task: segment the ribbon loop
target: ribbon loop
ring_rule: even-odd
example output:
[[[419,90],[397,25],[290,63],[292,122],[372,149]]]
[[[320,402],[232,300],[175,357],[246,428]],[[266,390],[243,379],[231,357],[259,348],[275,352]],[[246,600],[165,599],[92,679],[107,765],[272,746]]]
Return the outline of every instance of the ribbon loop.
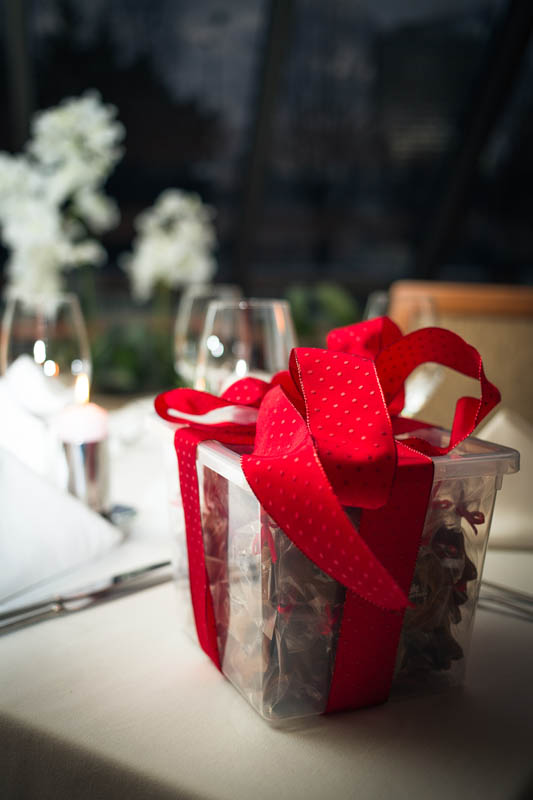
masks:
[[[321,463],[341,505],[375,509],[385,504],[389,496],[396,465],[396,451],[391,422],[379,383],[374,362],[364,356],[307,348],[296,348],[291,355],[290,370],[304,398],[307,423]]]
[[[374,361],[381,352],[387,347],[402,339],[402,334],[398,326],[389,317],[379,317],[356,324],[332,330],[328,335],[327,340],[328,349],[366,357]],[[401,413],[404,405],[404,395],[403,388],[400,388],[396,397],[388,406],[391,416]]]
[[[389,409],[403,393],[405,380],[415,368],[426,362],[434,362],[450,368],[468,377],[478,380],[481,388],[480,398],[466,397],[459,398],[456,405],[449,444],[445,447],[434,446],[418,438],[409,439],[404,442],[424,453],[431,455],[443,455],[447,453],[473,432],[475,428],[481,421],[500,401],[500,394],[496,387],[486,379],[480,354],[459,336],[448,330],[437,328],[425,328],[413,332],[394,342],[381,351],[376,358],[376,367],[387,405]]]
[[[364,322],[335,329],[330,332],[327,337],[327,346],[329,350],[363,356],[370,359],[374,360],[382,350],[402,338],[402,334],[398,326],[388,317],[378,317]]]
[[[185,424],[196,431],[211,435],[203,438],[213,438],[225,443],[244,444],[253,444],[258,407],[266,393],[270,390],[271,385],[259,379],[248,378],[238,381],[227,390],[221,398],[208,393],[191,389],[175,389],[157,396],[154,403],[155,409],[159,416],[170,422]]]

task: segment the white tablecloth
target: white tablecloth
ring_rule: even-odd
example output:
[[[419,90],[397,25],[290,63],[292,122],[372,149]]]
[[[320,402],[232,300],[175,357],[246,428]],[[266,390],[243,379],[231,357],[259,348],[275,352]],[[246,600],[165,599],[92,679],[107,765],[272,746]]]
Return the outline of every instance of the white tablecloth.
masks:
[[[8,800],[92,800],[201,799],[312,800],[321,798],[471,800],[521,800],[533,794],[533,763],[531,741],[533,724],[533,624],[479,610],[476,618],[465,690],[409,699],[394,699],[377,708],[319,718],[288,731],[269,727],[222,677],[199,648],[178,629],[175,587],[168,584],[12,633],[0,639],[0,798]],[[139,417],[130,409],[114,418],[113,500],[138,506],[140,511],[126,544],[109,552],[99,564],[89,564],[54,585],[54,591],[65,590],[100,576],[161,560],[170,553],[166,466],[150,432],[139,429]],[[484,576],[533,592],[533,552],[489,551]]]
[[[294,730],[277,730],[264,723],[176,625],[176,592],[170,583],[92,609],[12,633],[0,641],[0,797],[5,798],[52,800],[60,798],[130,800],[174,798],[234,800],[239,798],[309,800],[321,798],[402,798],[525,800],[533,791],[532,739],[533,727],[533,626],[529,623],[483,611],[477,613],[465,689],[430,696],[392,700],[381,707],[318,718]],[[492,551],[487,556],[485,577],[533,590],[533,553]]]

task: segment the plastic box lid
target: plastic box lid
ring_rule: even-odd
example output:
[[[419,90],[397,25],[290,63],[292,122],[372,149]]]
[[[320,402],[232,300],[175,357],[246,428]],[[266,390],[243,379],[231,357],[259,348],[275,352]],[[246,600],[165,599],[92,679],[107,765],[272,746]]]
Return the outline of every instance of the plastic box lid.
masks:
[[[432,458],[434,465],[434,480],[453,479],[475,476],[496,477],[498,489],[501,484],[503,475],[519,471],[520,455],[517,450],[479,439],[475,437],[468,437],[448,454]],[[198,446],[198,455],[200,463],[214,470],[224,477],[242,488],[251,491],[240,466],[240,455],[228,447],[214,441],[205,441]],[[446,446],[449,439],[449,431],[433,427],[421,429],[396,437],[400,440],[415,436],[422,438],[437,446]]]

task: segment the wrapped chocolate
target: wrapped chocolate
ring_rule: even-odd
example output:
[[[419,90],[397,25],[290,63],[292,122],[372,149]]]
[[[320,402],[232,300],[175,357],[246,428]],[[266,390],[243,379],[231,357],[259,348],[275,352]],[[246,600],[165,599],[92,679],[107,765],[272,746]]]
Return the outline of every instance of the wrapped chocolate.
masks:
[[[164,418],[196,420],[175,435],[186,524],[191,596],[198,639],[206,653],[263,717],[274,720],[364,706],[385,700],[393,684],[458,683],[464,667],[493,505],[503,475],[519,468],[517,452],[466,437],[498,400],[498,392],[485,378],[478,354],[453,334],[433,328],[404,338],[390,321],[380,320],[330,333],[328,350],[301,348],[292,352],[290,370],[269,383],[241,380],[219,398],[182,389],[159,396],[155,407]],[[451,434],[395,415],[401,410],[403,379],[423,360],[439,361],[480,379],[481,399],[461,398]],[[235,407],[259,408],[257,423],[239,422]],[[216,409],[216,424],[209,424],[209,413]],[[226,409],[227,421],[219,421]]]

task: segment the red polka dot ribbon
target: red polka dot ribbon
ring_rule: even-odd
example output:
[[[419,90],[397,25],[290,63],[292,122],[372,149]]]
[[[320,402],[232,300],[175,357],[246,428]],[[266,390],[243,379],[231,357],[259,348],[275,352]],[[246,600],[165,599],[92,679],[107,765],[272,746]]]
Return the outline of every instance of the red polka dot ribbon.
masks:
[[[175,434],[188,544],[191,592],[200,644],[220,669],[213,607],[206,575],[195,461],[198,442],[208,439],[253,447],[253,452],[240,458],[245,477],[264,509],[308,558],[347,589],[327,711],[356,707],[386,700],[389,691],[400,632],[433,479],[433,466],[430,456],[446,453],[464,439],[499,400],[498,390],[485,378],[479,354],[455,334],[432,327],[403,337],[394,322],[383,318],[332,331],[328,337],[328,349],[297,348],[292,352],[288,372],[277,374],[270,384],[250,378],[235,382],[221,398],[190,390],[174,390],[156,398],[156,411],[167,420],[188,423]],[[457,404],[450,442],[447,448],[435,448],[417,436],[395,440],[394,435],[420,429],[425,424],[396,417],[403,405],[403,382],[414,368],[425,361],[436,361],[481,381],[481,398],[461,398]],[[235,414],[228,414],[235,406],[259,409],[256,422],[235,423]],[[344,512],[344,505],[363,509],[357,529]],[[206,414],[228,412],[227,420],[206,424]]]

